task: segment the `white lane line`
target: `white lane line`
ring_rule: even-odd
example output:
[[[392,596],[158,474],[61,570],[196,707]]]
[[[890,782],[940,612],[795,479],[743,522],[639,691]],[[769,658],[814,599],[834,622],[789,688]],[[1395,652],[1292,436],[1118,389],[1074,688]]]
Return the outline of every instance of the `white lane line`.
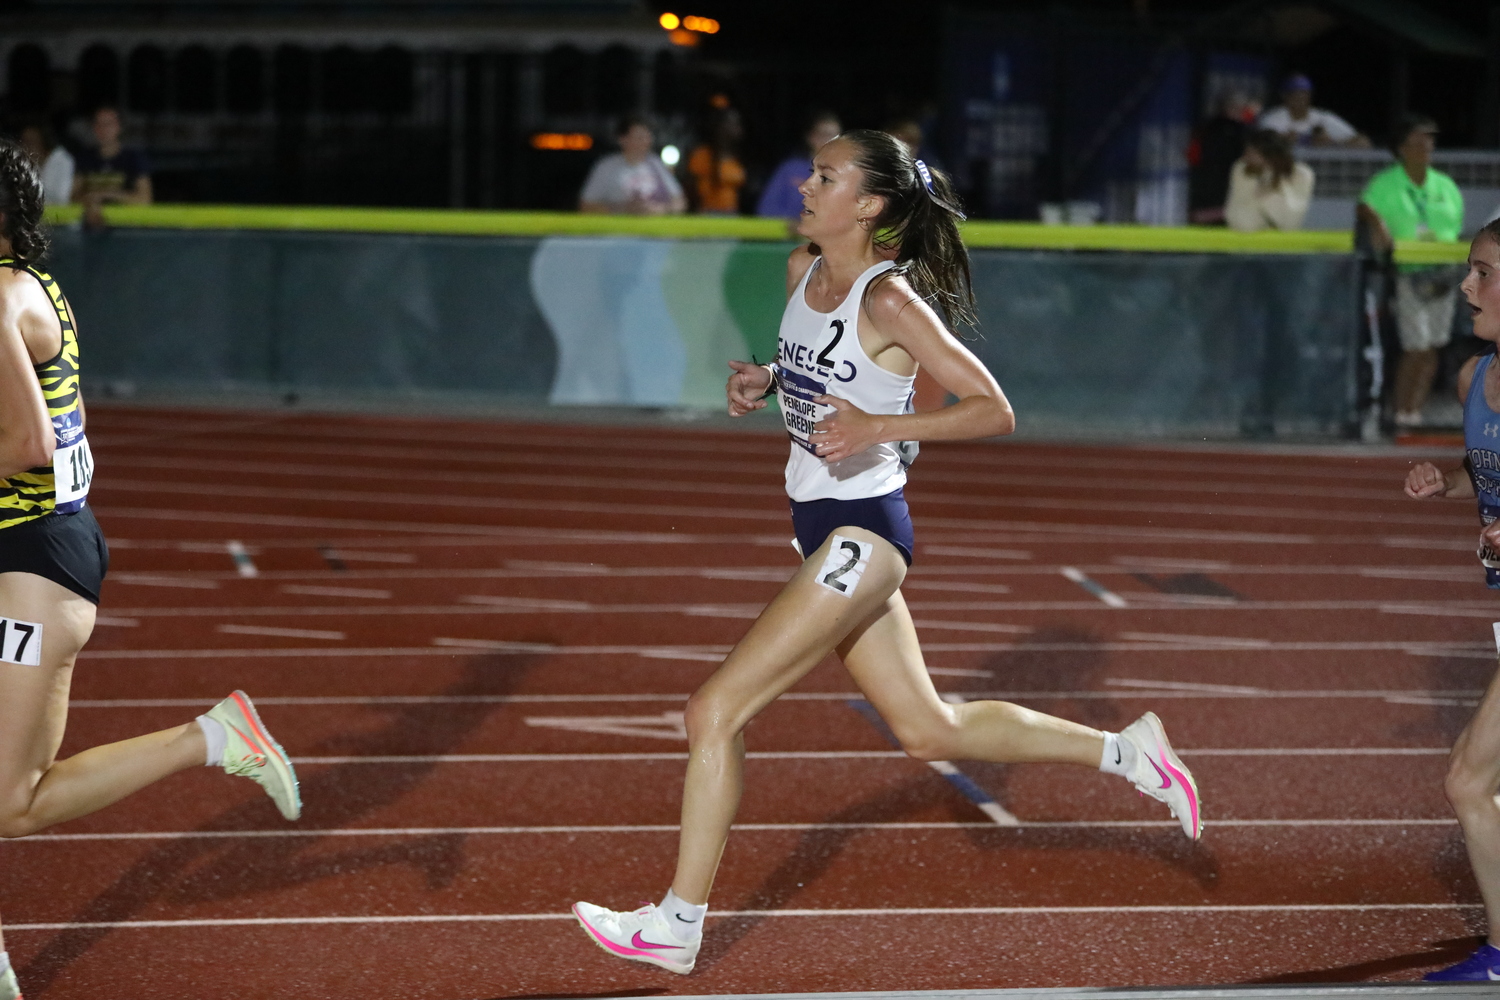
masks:
[[[93,624],[97,626],[122,627],[138,627],[140,624],[139,620],[134,618],[102,615],[97,615]]]
[[[238,576],[244,578],[256,578],[259,573],[258,569],[244,543],[238,540],[230,540],[225,543],[225,547],[234,562]]]
[[[968,631],[1019,634],[1026,634],[1034,631],[1033,627],[991,622],[969,622],[934,619],[918,619],[912,623],[919,629],[943,631]]]
[[[923,504],[952,507],[1037,508],[1048,510],[1205,516],[1220,519],[1249,518],[1267,520],[1348,522],[1347,503],[1327,510],[1226,504],[1076,499],[1061,497],[1006,497],[1002,504],[990,495],[947,495],[923,490],[920,496]],[[724,493],[724,484],[598,479],[598,485],[611,488],[628,488],[688,497],[689,502],[657,504],[641,503],[610,503],[553,498],[544,501],[549,510],[573,513],[740,519],[747,518],[784,520],[785,508],[722,508],[690,501],[703,492]],[[232,488],[236,497],[282,501],[303,501],[429,508],[433,506],[480,509],[535,509],[537,502],[532,496],[504,497],[487,494],[378,492],[357,489],[273,487],[237,484]],[[223,497],[224,487],[219,483],[194,483],[176,479],[168,488],[158,481],[110,478],[110,491],[187,496]],[[1469,526],[1469,518],[1384,511],[1379,516],[1383,523],[1431,526]],[[735,496],[752,501],[755,495],[781,497],[780,490],[752,486],[733,490]],[[532,493],[532,488],[520,486],[517,492]]]
[[[344,632],[340,631],[297,629],[265,626],[230,624],[221,624],[215,627],[219,633],[263,636],[341,641],[346,637]]]
[[[709,919],[757,917],[762,918],[808,917],[841,918],[856,917],[1086,915],[1150,914],[1317,913],[1366,913],[1412,911],[1482,911],[1482,905],[1450,903],[1410,903],[1118,906],[944,907],[748,910],[710,912]],[[50,931],[100,929],[153,929],[360,924],[435,924],[520,922],[577,919],[570,913],[533,913],[525,914],[494,914],[331,916],[161,920],[7,924],[5,932]]]
[[[120,584],[148,586],[171,587],[187,589],[219,589],[219,582],[207,576],[189,576],[185,574],[150,573],[122,571],[109,574],[108,578],[110,582]]]
[[[1255,648],[1262,649],[1269,648],[1273,643],[1269,640],[1261,639],[1146,632],[1121,632],[1118,637],[1126,640],[1150,642],[1183,643],[1195,645],[1219,645],[1238,648]]]
[[[1253,687],[1159,680],[1118,678],[1106,678],[1104,683],[1108,685],[1146,689],[1151,691],[1160,690],[1195,692],[1229,695],[1240,695],[1256,697],[1266,696],[1272,693],[1266,689]]]
[[[974,677],[994,677],[994,671],[981,669],[951,668],[927,666],[927,672],[932,675],[939,676]]]
[[[1150,690],[1102,691],[1033,690],[969,692],[962,695],[967,700],[989,699],[1028,701],[1096,699],[1107,700],[1172,698],[1229,699],[1248,698],[1287,699],[1367,699],[1417,704],[1478,699],[1482,690],[1275,690],[1201,684],[1156,688],[1158,682],[1126,682],[1150,686]],[[256,704],[288,706],[356,706],[526,704],[684,702],[691,696],[687,693],[575,693],[566,694],[348,696],[255,696]],[[199,698],[117,699],[84,699],[69,701],[69,709],[190,708],[215,704],[215,697]],[[859,691],[792,692],[781,695],[778,701],[841,702],[862,697]],[[930,673],[953,676],[986,677],[994,675],[988,670],[928,667]]]
[[[652,715],[560,717],[561,716],[524,717],[525,725],[536,728],[551,728],[572,732],[660,739],[682,742],[687,740],[684,711],[668,711]]]
[[[766,601],[707,603],[601,603],[567,600],[476,595],[459,599],[462,603],[419,605],[219,605],[123,608],[113,609],[119,614],[145,618],[211,617],[232,615],[277,616],[412,616],[542,614],[613,614],[630,615],[679,614],[695,616],[755,617],[766,605]],[[1247,601],[1190,595],[1132,594],[1133,605],[1071,567],[1062,567],[1061,574],[1073,580],[1073,572],[1100,590],[1099,598],[1109,609],[1158,614],[1169,604],[1174,611],[1384,611],[1398,606],[1398,613],[1492,617],[1497,611],[1491,602],[1479,602],[1479,606],[1439,601],[1392,606],[1384,602],[1367,600],[1329,600]],[[906,603],[913,612],[970,612],[993,613],[1079,611],[1099,611],[1101,606],[1093,601],[1024,601],[913,599]],[[1220,641],[1215,637],[1186,636],[1185,641]]]
[[[688,756],[686,752],[624,752],[620,753],[543,753],[411,755],[313,756],[292,758],[294,763],[338,765],[369,764],[452,764],[467,763],[490,764],[523,763],[651,761],[685,761]],[[1451,747],[1283,748],[1176,748],[1180,756],[1249,757],[1425,756],[1449,755]],[[903,751],[847,751],[772,751],[746,752],[746,759],[783,760],[899,759],[908,757]]]
[[[1135,570],[1219,572],[1231,569],[1233,564],[1223,561],[1186,558],[1170,558],[1127,555],[1115,556],[1111,561],[1118,567],[1123,567],[1127,570]]]
[[[1443,617],[1470,618],[1495,618],[1496,608],[1444,606],[1438,603],[1430,604],[1411,603],[1407,604],[1393,604],[1388,603],[1379,605],[1378,609],[1381,613]]]
[[[82,650],[79,658],[122,660],[175,659],[229,659],[353,657],[360,658],[455,656],[467,652],[487,652],[502,655],[538,655],[558,656],[625,655],[711,661],[709,647],[636,646],[552,646],[547,644],[477,639],[435,639],[433,647],[263,648],[211,648]],[[1431,642],[1305,642],[1275,643],[1263,649],[1209,644],[1121,642],[1024,643],[1020,642],[922,643],[924,653],[1087,652],[1156,653],[1212,652],[1222,654],[1245,652],[1260,654],[1267,649],[1288,652],[1398,652],[1421,656],[1483,657],[1493,660],[1495,653],[1433,643]]]
[[[264,476],[390,480],[391,467],[255,461],[216,461],[199,457],[179,458],[151,455],[133,455],[111,467],[127,469],[171,469],[198,472],[213,471],[237,473],[260,479]],[[711,487],[696,480],[650,480],[606,479],[596,476],[508,472],[462,472],[433,470],[432,454],[418,456],[402,450],[400,456],[421,462],[424,480],[440,482],[575,488],[710,491]],[[1205,487],[1201,481],[1182,482],[1111,478],[1111,492],[1138,491],[1158,494],[1215,493],[1366,500],[1401,503],[1389,490],[1340,486],[1297,486],[1279,482],[1215,479],[1213,487]],[[999,486],[1073,491],[1095,485],[1091,480],[1059,476],[933,469],[922,475],[923,484],[954,483],[969,486]],[[486,461],[511,469],[524,464],[542,465],[549,470],[575,465],[596,472],[602,467],[615,467],[637,472],[649,467],[680,474],[688,470],[682,460],[647,463],[601,460],[591,456],[565,456],[507,453],[503,457],[465,452],[453,454],[471,461]],[[742,463],[709,463],[693,461],[690,468],[694,472],[757,474]],[[298,451],[307,454],[312,450],[299,447]]]
[[[618,824],[610,825],[572,825],[297,829],[257,830],[133,831],[65,834],[35,834],[13,842],[12,848],[35,842],[81,842],[270,839],[344,837],[427,837],[445,835],[480,836],[534,836],[589,834],[679,834],[679,824]],[[993,829],[997,824],[990,822],[945,821],[941,822],[792,823],[735,823],[733,831],[778,833],[835,830],[885,832],[890,831],[947,831]],[[1456,818],[1214,819],[1215,829],[1389,827],[1456,827]],[[1006,825],[1019,829],[1179,829],[1181,824],[1174,820],[1032,821],[1022,820]]]
[[[384,589],[374,589],[311,585],[285,584],[279,588],[280,592],[296,595],[376,599],[388,599],[392,597],[392,591]]]
[[[1075,567],[1069,566],[1063,566],[1058,569],[1061,574],[1095,596],[1102,602],[1111,608],[1122,609],[1127,607],[1126,601],[1121,597],[1098,583]]]

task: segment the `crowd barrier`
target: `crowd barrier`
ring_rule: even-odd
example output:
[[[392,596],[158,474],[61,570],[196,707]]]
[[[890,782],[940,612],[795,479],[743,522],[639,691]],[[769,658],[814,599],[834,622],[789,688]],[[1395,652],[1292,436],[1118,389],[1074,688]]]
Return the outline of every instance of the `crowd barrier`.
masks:
[[[86,388],[117,394],[269,393],[313,406],[345,397],[468,407],[611,406],[719,410],[728,358],[772,358],[784,299],[784,261],[792,243],[780,221],[748,219],[622,219],[580,215],[154,206],[115,210],[103,232],[84,232],[58,212],[50,266],[69,295],[80,321]],[[1218,434],[1246,429],[1333,435],[1350,426],[1358,329],[1358,266],[1344,233],[1235,234],[1224,231],[982,224],[967,227],[981,322],[971,346],[995,374],[1017,408],[1022,428],[1105,434]],[[1402,248],[1435,259],[1456,249]]]

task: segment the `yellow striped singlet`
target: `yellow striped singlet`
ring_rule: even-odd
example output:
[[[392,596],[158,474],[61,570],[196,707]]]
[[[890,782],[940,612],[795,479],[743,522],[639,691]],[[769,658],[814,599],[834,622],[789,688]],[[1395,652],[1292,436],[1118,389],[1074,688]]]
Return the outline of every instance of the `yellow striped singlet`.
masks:
[[[0,265],[27,271],[40,282],[56,310],[62,333],[62,346],[56,357],[34,366],[54,429],[55,445],[53,463],[0,480],[0,530],[54,513],[73,513],[85,505],[93,470],[92,458],[84,430],[80,405],[78,345],[68,306],[55,280],[46,273],[11,258],[0,258]]]

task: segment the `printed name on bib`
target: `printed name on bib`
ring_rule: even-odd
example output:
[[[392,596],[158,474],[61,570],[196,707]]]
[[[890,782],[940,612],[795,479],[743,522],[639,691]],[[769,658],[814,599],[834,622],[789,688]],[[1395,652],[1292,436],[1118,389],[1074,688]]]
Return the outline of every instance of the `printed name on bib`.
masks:
[[[793,443],[816,455],[815,445],[810,442],[809,436],[821,419],[833,411],[833,407],[815,402],[815,397],[826,393],[826,384],[778,365],[777,378],[780,405],[787,432]]]
[[[830,551],[817,575],[817,583],[846,597],[852,597],[861,579],[873,550],[872,544],[834,535],[831,542]]]
[[[0,662],[4,662],[30,666],[39,666],[44,626],[40,623],[27,622],[0,618]]]
[[[1500,589],[1500,554],[1490,545],[1481,541],[1476,553],[1481,563],[1485,568],[1487,586],[1492,589]],[[1500,509],[1481,501],[1479,505],[1479,510],[1482,526],[1487,527],[1496,521],[1500,514]]]

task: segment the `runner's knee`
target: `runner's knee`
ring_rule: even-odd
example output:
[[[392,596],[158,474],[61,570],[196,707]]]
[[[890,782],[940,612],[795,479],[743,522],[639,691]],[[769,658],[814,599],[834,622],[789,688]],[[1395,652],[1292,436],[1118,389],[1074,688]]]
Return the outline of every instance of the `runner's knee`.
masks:
[[[1462,813],[1467,810],[1495,808],[1496,783],[1490,768],[1477,768],[1461,757],[1451,762],[1445,779],[1444,788],[1445,795],[1456,811]]]
[[[732,739],[738,731],[729,720],[738,714],[720,698],[700,691],[690,697],[684,712],[684,722],[690,746],[698,746],[705,743]]]
[[[5,801],[0,803],[0,839],[15,839],[25,837],[38,831],[40,828],[30,814],[28,803]]]
[[[955,756],[953,749],[954,727],[944,724],[940,719],[924,723],[914,724],[892,723],[892,730],[905,753],[914,759],[925,762],[949,759]]]

